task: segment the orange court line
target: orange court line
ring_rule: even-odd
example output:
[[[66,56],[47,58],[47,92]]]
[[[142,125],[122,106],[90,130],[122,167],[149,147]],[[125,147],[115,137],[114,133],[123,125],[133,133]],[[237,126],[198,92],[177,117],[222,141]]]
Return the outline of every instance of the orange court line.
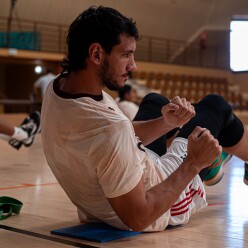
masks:
[[[55,182],[54,183],[50,183],[38,184],[33,184],[25,183],[21,185],[15,186],[4,187],[0,188],[0,190],[13,189],[21,188],[36,187],[45,186],[56,185],[59,183]]]
[[[221,203],[214,203],[208,204],[208,206],[212,206],[225,205],[227,203],[223,202]]]

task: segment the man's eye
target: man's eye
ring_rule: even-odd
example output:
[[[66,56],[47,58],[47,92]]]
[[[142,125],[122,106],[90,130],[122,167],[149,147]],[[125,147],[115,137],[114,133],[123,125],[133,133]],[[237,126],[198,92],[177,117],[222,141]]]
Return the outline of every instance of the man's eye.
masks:
[[[129,53],[125,53],[127,54],[123,54],[124,57],[129,57]]]

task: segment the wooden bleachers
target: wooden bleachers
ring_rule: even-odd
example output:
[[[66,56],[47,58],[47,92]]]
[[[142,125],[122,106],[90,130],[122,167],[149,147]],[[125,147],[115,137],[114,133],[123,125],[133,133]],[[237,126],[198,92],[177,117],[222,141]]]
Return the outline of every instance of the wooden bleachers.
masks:
[[[185,98],[189,100],[193,103],[196,103],[206,95],[212,93],[222,95],[231,105],[234,109],[243,110],[248,110],[248,105],[247,101],[243,98],[241,94],[233,91],[229,89],[229,84],[227,79],[219,77],[198,76],[181,74],[160,73],[141,71],[137,71],[132,74],[132,80],[139,86],[146,87],[150,91],[159,93],[169,98],[169,99],[177,95]]]

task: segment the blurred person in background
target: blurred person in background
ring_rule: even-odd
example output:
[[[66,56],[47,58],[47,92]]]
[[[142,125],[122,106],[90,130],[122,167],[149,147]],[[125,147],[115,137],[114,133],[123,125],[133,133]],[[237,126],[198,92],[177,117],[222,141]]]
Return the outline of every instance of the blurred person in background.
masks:
[[[131,85],[127,84],[125,85],[121,89],[120,88],[118,92],[119,98],[117,102],[118,106],[124,114],[125,115],[129,118],[128,119],[132,121],[137,113],[139,108],[137,104],[135,103],[137,92],[136,94],[136,89],[134,89]]]
[[[44,75],[40,77],[34,82],[33,91],[35,98],[36,101],[42,101],[42,100],[44,96],[48,85],[56,76],[51,68],[46,69],[46,70]]]

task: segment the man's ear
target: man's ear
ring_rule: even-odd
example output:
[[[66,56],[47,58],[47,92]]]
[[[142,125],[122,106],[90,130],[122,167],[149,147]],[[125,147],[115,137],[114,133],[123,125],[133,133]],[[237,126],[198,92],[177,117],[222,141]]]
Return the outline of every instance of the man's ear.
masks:
[[[103,57],[103,50],[100,44],[98,43],[93,43],[89,48],[89,58],[94,64],[98,65],[100,64]]]

